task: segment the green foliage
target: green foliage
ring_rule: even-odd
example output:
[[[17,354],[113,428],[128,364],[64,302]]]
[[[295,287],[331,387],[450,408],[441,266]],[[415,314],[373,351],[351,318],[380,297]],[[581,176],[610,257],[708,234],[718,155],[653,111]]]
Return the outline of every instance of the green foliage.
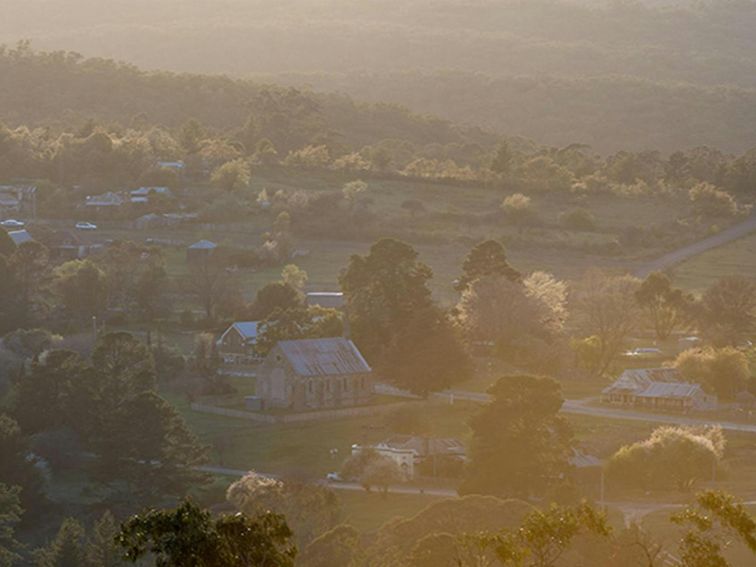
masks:
[[[218,167],[212,174],[211,181],[217,188],[230,192],[237,192],[248,187],[251,179],[251,172],[248,163],[242,159],[238,159],[226,163]]]
[[[466,257],[462,267],[462,275],[458,280],[455,287],[458,291],[462,291],[478,278],[490,275],[501,275],[510,280],[515,281],[520,279],[521,274],[508,263],[503,245],[495,240],[488,240],[475,245]]]
[[[736,501],[732,496],[722,492],[712,491],[705,491],[696,495],[696,504],[673,516],[672,521],[678,525],[690,527],[679,544],[680,559],[684,567],[726,567],[730,565],[722,554],[734,541],[741,541],[756,557],[756,520],[747,511],[742,503]]]
[[[373,486],[378,486],[386,497],[389,486],[406,480],[405,475],[395,461],[370,448],[363,448],[351,456],[343,463],[341,473],[345,479],[358,481],[368,493]]]
[[[238,510],[251,518],[266,512],[273,512],[285,517],[299,546],[304,546],[336,525],[340,515],[338,498],[330,488],[319,485],[291,479],[281,481],[250,472],[239,480],[230,485],[225,498]]]
[[[38,513],[45,502],[45,497],[43,493],[43,481],[39,471],[35,466],[35,460],[29,458],[29,443],[15,420],[4,414],[0,414],[0,456],[0,483],[10,487],[20,487],[20,504],[27,513]]]
[[[657,339],[662,340],[667,339],[675,329],[688,321],[692,313],[693,297],[677,288],[673,288],[669,277],[660,272],[654,272],[645,279],[635,293],[635,298],[653,325]]]
[[[254,320],[262,320],[271,316],[275,311],[300,310],[303,308],[304,304],[303,296],[299,290],[288,283],[281,281],[277,282],[268,283],[257,291],[255,299],[249,313],[249,317]]]
[[[277,308],[260,323],[254,350],[261,356],[265,356],[279,341],[305,339],[335,337],[343,335],[343,326],[340,311],[313,306],[312,307],[281,310]]]
[[[471,460],[461,492],[487,494],[502,496],[526,496],[540,493],[557,481],[566,470],[572,435],[567,422],[558,414],[563,402],[559,384],[550,378],[521,375],[500,378],[488,391],[494,400],[486,405],[470,421],[473,437],[471,449]]]
[[[72,518],[66,518],[62,523],[55,538],[47,547],[35,552],[36,567],[78,567],[86,565],[86,532],[80,523]]]
[[[385,359],[386,348],[405,327],[417,312],[431,305],[431,294],[427,284],[432,276],[430,268],[418,260],[418,254],[410,245],[393,239],[384,238],[372,245],[368,254],[364,256],[352,255],[348,265],[338,278],[345,296],[352,333],[361,350],[373,365],[380,365]]]
[[[155,556],[155,565],[159,567],[240,567],[251,565],[262,567],[293,567],[296,550],[289,542],[292,534],[283,517],[272,513],[265,513],[253,518],[240,514],[213,519],[210,514],[189,501],[186,501],[174,510],[151,510],[143,514],[132,517],[122,525],[118,540],[128,559],[134,562],[150,554]]]
[[[687,491],[698,481],[710,478],[715,474],[724,451],[725,439],[721,430],[717,427],[701,430],[690,429],[683,427],[660,427],[653,432],[649,439],[622,447],[612,457],[607,466],[607,474],[612,481],[628,486],[638,486],[646,490],[672,487],[682,491]]]
[[[726,347],[718,349],[709,347],[702,349],[691,349],[678,354],[674,364],[685,380],[700,383],[723,399],[732,400],[740,392],[746,389],[751,375],[748,359],[744,353],[732,347]]]
[[[105,306],[106,298],[106,290],[105,273],[89,260],[73,260],[56,267],[53,273],[54,280],[53,284],[60,298],[62,304],[71,315],[79,319],[88,318],[99,314]]]
[[[304,567],[331,567],[335,566],[352,567],[358,565],[360,541],[360,533],[350,526],[342,524],[322,534],[314,540],[303,550],[299,562]]]
[[[10,567],[18,562],[21,558],[19,554],[21,550],[21,544],[16,540],[15,533],[16,528],[20,521],[23,511],[20,504],[19,497],[20,488],[16,487],[10,487],[0,482],[0,567]]]
[[[560,222],[566,229],[581,231],[591,231],[595,230],[597,226],[595,218],[593,214],[589,210],[581,208],[577,208],[564,212],[560,217]]]
[[[693,203],[695,211],[700,215],[706,217],[731,217],[737,215],[739,211],[739,207],[733,196],[709,183],[701,182],[690,189],[689,194],[690,201]]]
[[[733,276],[723,278],[707,289],[702,297],[699,312],[699,325],[704,335],[717,346],[736,345],[741,341],[748,338],[756,327],[756,282],[745,277]]]

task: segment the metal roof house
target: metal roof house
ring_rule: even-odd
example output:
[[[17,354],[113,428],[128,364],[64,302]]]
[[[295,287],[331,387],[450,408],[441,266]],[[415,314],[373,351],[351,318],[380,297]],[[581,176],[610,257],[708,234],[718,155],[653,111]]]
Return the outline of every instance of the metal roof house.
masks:
[[[204,261],[212,255],[218,247],[217,243],[207,240],[201,240],[187,247],[187,262]]]
[[[310,339],[280,341],[266,357],[258,373],[256,394],[263,402],[265,407],[277,407],[298,410],[355,406],[369,403],[372,398],[372,369],[352,341],[341,337]]]
[[[243,321],[234,323],[224,331],[216,341],[216,348],[222,363],[220,370],[223,375],[245,376],[252,377],[256,375],[254,366],[262,360],[255,350],[258,332],[258,321]]]
[[[7,233],[16,246],[20,246],[25,243],[33,241],[33,237],[31,235],[28,231],[24,229],[24,230],[11,231]]]
[[[318,306],[326,308],[340,309],[344,307],[345,301],[343,292],[306,292],[306,301],[308,306]]]
[[[602,402],[617,405],[675,411],[706,410],[716,409],[718,404],[717,397],[706,393],[699,384],[683,382],[677,370],[672,368],[654,368],[650,369],[626,369],[615,382],[603,390],[601,397]]]

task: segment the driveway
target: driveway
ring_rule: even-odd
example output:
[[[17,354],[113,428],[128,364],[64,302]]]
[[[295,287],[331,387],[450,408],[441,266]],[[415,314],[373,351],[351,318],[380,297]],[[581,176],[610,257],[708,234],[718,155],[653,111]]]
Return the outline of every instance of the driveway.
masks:
[[[634,271],[634,275],[640,278],[646,278],[651,272],[661,271],[685,260],[709,250],[745,236],[756,230],[756,214],[751,214],[746,220],[728,228],[714,235],[688,245],[666,254],[641,266]]]

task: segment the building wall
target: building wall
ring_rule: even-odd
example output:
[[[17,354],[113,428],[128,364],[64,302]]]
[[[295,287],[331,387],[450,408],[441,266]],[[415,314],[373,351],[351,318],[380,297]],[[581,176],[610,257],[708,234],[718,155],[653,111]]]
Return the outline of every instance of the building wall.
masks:
[[[259,368],[255,394],[263,399],[267,407],[281,407],[295,410],[346,407],[368,404],[371,400],[373,395],[371,375],[367,374],[346,374],[333,376],[299,377],[278,348],[275,346]]]

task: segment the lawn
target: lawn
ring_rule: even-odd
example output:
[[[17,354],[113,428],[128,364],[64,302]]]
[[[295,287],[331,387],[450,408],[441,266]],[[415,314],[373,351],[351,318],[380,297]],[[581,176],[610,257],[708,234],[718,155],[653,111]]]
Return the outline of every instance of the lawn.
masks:
[[[425,495],[389,494],[385,496],[375,492],[367,493],[363,491],[342,491],[337,492],[342,510],[342,521],[363,532],[368,532],[376,530],[389,521],[397,517],[412,517],[430,504],[443,500],[443,497]]]
[[[163,393],[182,414],[195,434],[210,447],[210,463],[243,470],[253,469],[265,472],[314,479],[339,469],[342,461],[349,455],[353,444],[377,442],[393,434],[389,426],[391,414],[326,421],[271,426],[255,424],[245,420],[193,412],[185,398],[167,391]],[[466,422],[475,410],[476,404],[458,402],[451,406],[443,402],[417,402],[418,411],[426,417],[430,427],[430,434],[436,436],[455,436],[467,442],[469,431]],[[332,457],[331,449],[338,449]]]
[[[700,293],[719,279],[726,276],[735,275],[756,278],[756,233],[745,237],[722,246],[705,252],[680,264],[672,269],[672,276],[675,284],[687,290]]]

